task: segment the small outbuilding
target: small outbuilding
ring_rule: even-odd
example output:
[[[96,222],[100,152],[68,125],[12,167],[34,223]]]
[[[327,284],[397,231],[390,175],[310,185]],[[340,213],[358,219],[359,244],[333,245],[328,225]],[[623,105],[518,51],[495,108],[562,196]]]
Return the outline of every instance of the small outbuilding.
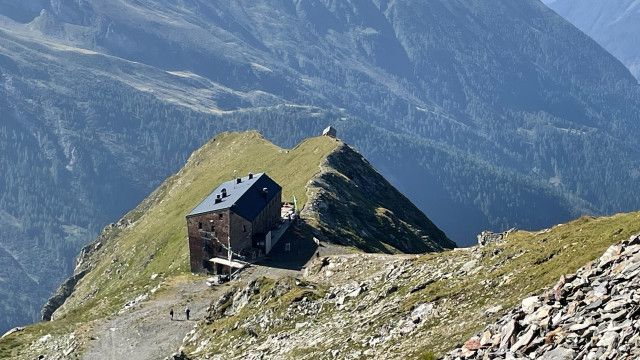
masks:
[[[324,129],[322,135],[334,138],[338,137],[337,136],[337,132],[335,128],[331,126],[328,126],[328,127]]]
[[[264,173],[247,176],[222,183],[194,209],[186,216],[188,232],[191,271],[195,273],[207,272],[217,274],[227,273],[232,268],[242,267],[242,262],[262,256],[270,249],[271,230],[275,228],[281,219],[281,186]]]

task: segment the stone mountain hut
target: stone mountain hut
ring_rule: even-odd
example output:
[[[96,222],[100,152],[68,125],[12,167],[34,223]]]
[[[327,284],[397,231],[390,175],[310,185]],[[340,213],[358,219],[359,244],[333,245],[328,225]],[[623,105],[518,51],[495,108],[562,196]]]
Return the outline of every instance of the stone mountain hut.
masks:
[[[186,216],[188,232],[191,271],[195,273],[206,272],[217,274],[227,273],[229,269],[242,267],[237,260],[251,260],[266,254],[271,247],[270,240],[271,231],[280,221],[282,187],[264,173],[247,176],[222,183],[217,188]]]

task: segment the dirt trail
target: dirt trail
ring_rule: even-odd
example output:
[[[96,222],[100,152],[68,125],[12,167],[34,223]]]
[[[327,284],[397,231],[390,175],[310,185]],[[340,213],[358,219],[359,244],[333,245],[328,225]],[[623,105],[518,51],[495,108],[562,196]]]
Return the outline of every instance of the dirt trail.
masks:
[[[221,293],[225,287],[211,289],[206,286],[203,279],[174,284],[160,294],[134,308],[114,318],[108,320],[94,330],[93,340],[89,343],[83,359],[88,360],[100,360],[123,359],[132,360],[163,359],[178,350],[186,334],[193,328],[197,321],[204,318],[206,309],[211,300]],[[184,310],[188,303],[191,313],[190,320],[186,321]],[[169,319],[169,311],[173,306],[174,312],[174,322]]]
[[[224,285],[212,288],[206,286],[204,277],[188,280],[175,281],[160,293],[145,301],[134,308],[107,320],[104,324],[97,326],[93,332],[93,338],[88,345],[82,359],[87,360],[153,360],[164,359],[179,349],[185,336],[195,325],[197,321],[205,319],[207,306],[231,286],[240,282],[246,282],[261,276],[276,278],[287,276],[299,276],[299,271],[261,266],[252,266],[241,273],[240,279]],[[191,313],[190,320],[186,321],[184,310],[188,303]],[[169,319],[169,311],[172,307],[174,311],[174,322]]]
[[[263,276],[276,279],[287,276],[300,277],[302,268],[309,261],[313,261],[313,255],[317,250],[322,256],[343,253],[344,248],[326,244],[318,248],[305,243],[292,243],[290,252],[277,256],[278,251],[283,251],[281,241],[273,252],[276,256],[262,265],[254,265],[242,271],[239,278],[230,283],[212,288],[206,286],[204,277],[185,279],[170,279],[165,289],[133,308],[106,321],[93,330],[93,335],[82,357],[85,360],[110,360],[114,359],[139,360],[153,360],[164,359],[179,349],[186,334],[193,329],[197,321],[204,319],[208,305],[231,286],[240,283],[244,283]],[[186,322],[184,310],[188,303],[191,313],[191,319]],[[175,321],[170,320],[169,311],[173,307]],[[290,259],[284,262],[280,259]]]

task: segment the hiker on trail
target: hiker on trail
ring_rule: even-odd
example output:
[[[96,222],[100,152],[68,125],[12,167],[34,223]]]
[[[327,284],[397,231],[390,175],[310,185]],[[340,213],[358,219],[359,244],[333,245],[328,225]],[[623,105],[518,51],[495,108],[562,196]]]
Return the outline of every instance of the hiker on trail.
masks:
[[[190,318],[190,310],[188,306],[185,308],[186,320],[189,320]]]
[[[174,311],[172,307],[169,312],[170,317],[171,321],[173,321],[174,313]]]

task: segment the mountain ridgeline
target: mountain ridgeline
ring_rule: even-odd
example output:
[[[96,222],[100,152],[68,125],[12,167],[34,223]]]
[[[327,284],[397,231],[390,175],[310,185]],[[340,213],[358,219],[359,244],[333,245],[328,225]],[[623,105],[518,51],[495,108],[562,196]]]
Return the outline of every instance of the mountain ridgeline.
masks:
[[[622,0],[613,2],[598,0],[586,0],[581,1],[571,0],[543,0],[548,6],[595,40],[607,50],[625,64],[636,78],[640,79],[640,0]]]
[[[157,0],[80,1],[0,0],[0,223],[0,255],[9,259],[1,264],[0,274],[19,271],[21,297],[13,277],[0,284],[1,307],[15,310],[10,317],[0,317],[0,329],[35,320],[46,297],[73,270],[76,253],[106,225],[138,203],[183,164],[190,154],[220,131],[256,129],[279,146],[291,147],[330,123],[392,183],[459,245],[469,245],[483,229],[542,228],[588,212],[596,214],[635,209],[640,205],[640,194],[628,190],[640,187],[640,150],[633,142],[639,137],[640,95],[636,79],[614,57],[537,0],[421,1],[259,1]]]
[[[283,149],[266,140],[256,132],[225,133],[215,137],[192,155],[184,167],[176,174],[170,177],[144,201],[115,224],[108,226],[97,239],[82,250],[73,275],[48,302],[43,311],[44,319],[54,319],[50,324],[42,323],[20,333],[20,342],[25,345],[44,331],[63,333],[96,323],[107,317],[121,315],[140,299],[148,299],[158,288],[150,292],[150,286],[172,287],[172,281],[189,273],[188,249],[185,215],[201,201],[219,183],[240,173],[265,172],[282,186],[284,200],[295,197],[302,210],[300,223],[288,231],[295,250],[300,243],[314,244],[314,238],[324,243],[323,248],[336,247],[333,251],[355,254],[367,251],[394,253],[423,253],[451,249],[456,245],[406,198],[396,190],[352,148],[338,140],[328,137],[309,138],[290,150]],[[26,356],[30,351],[20,347],[0,356]],[[191,282],[202,285],[203,278],[196,276]],[[312,258],[313,251],[300,265]],[[204,291],[199,296],[210,296],[209,292]],[[77,347],[76,353],[87,349]]]

